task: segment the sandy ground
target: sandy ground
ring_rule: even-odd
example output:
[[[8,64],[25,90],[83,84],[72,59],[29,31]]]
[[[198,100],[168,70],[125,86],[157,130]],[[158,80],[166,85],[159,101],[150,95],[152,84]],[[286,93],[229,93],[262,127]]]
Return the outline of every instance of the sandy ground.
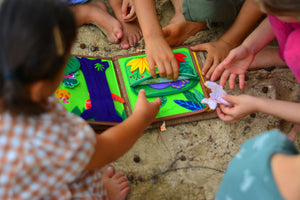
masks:
[[[196,200],[213,199],[229,161],[237,152],[242,142],[264,131],[276,128],[280,129],[286,133],[291,129],[292,124],[276,118],[259,113],[246,117],[237,123],[233,124],[226,123],[218,119],[214,119],[189,123],[167,127],[167,132],[162,132],[157,129],[147,130],[129,152],[112,164],[119,171],[123,171],[128,177],[131,183],[131,191],[128,197],[129,200],[166,199],[181,199]],[[262,97],[295,101],[299,100],[299,87],[297,82],[288,68],[275,69],[270,68],[256,71],[251,71],[247,73],[248,79],[244,90],[240,91],[239,89],[231,90],[227,87],[225,88],[229,94],[239,94],[244,93]],[[105,34],[97,27],[93,25],[85,25],[79,29],[79,33],[78,38],[72,52],[74,54],[98,56],[114,56],[134,53],[137,48],[144,48],[144,41],[142,40],[133,48],[124,51],[118,44],[110,44],[106,38]],[[191,37],[184,44],[191,45],[206,41],[211,41],[216,39],[225,32],[225,27],[219,26],[209,30],[202,31]],[[162,26],[166,26],[174,13],[172,5],[169,0],[156,0],[157,10]],[[85,43],[88,47],[84,49],[80,48],[80,43]],[[94,45],[98,47],[98,51],[92,51],[91,48]],[[103,1],[108,5],[107,0]],[[298,138],[296,142],[298,146]]]

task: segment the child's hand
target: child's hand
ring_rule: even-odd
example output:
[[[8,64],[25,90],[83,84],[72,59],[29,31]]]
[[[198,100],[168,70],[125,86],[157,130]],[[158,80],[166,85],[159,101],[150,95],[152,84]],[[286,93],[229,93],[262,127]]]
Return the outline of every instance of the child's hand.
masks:
[[[147,121],[152,122],[155,118],[160,108],[161,102],[160,98],[158,98],[154,101],[150,102],[146,99],[146,95],[145,90],[141,89],[139,92],[137,101],[135,105],[134,112],[135,113],[140,115],[140,117],[145,118]]]
[[[206,51],[207,53],[204,65],[202,69],[202,75],[205,75],[206,79],[210,79],[211,76],[216,68],[226,57],[229,53],[232,48],[230,44],[220,39],[219,40],[202,44],[198,44],[190,48],[194,51]]]
[[[150,41],[146,42],[146,57],[149,64],[149,66],[150,72],[153,78],[156,78],[156,75],[155,66],[157,66],[159,73],[160,77],[167,77],[167,79],[170,79],[177,80],[179,73],[179,68],[175,55],[170,47],[162,36],[161,38],[156,38]]]
[[[229,102],[230,102],[234,105],[228,106],[221,104],[219,108],[217,108],[217,114],[220,119],[226,122],[235,122],[239,120],[249,114],[256,112],[255,99],[255,97],[248,95],[241,95],[237,96],[227,95],[222,95],[222,98]]]
[[[132,0],[123,0],[122,4],[122,8],[121,8],[123,20],[125,22],[129,22],[133,21],[137,18],[136,15],[134,6]]]
[[[242,46],[240,46],[230,51],[229,55],[225,58],[225,60],[221,62],[222,63],[218,65],[213,74],[211,80],[214,81],[218,79],[221,74],[220,85],[224,86],[225,84],[227,79],[229,78],[229,85],[232,90],[234,88],[236,76],[239,75],[239,81],[240,89],[243,89],[244,87],[245,78],[245,74],[250,65],[254,59],[255,55],[249,51],[246,47]]]

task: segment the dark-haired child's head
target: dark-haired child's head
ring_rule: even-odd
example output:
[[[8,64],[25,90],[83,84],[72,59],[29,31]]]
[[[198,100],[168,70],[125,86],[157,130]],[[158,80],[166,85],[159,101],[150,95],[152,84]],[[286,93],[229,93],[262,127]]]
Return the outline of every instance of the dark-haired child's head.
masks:
[[[64,67],[69,56],[71,47],[76,35],[76,27],[75,20],[72,13],[67,5],[57,0],[4,0],[0,6],[0,103],[0,110],[4,111],[8,111],[15,114],[19,113],[30,114],[38,114],[44,111],[43,101],[54,92],[62,78]]]
[[[262,10],[263,11],[267,13],[283,19],[283,21],[291,22],[300,21],[300,0],[256,0],[254,1],[258,2]]]

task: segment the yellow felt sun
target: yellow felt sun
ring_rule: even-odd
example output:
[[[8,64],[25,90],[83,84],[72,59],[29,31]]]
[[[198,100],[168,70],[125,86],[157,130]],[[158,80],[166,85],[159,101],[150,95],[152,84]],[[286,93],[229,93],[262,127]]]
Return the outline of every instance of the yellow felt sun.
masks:
[[[128,62],[126,66],[129,67],[127,66],[131,66],[131,72],[136,71],[134,70],[139,69],[140,74],[143,74],[146,68],[149,72],[149,65],[146,59],[146,57],[142,57],[144,58],[139,58],[133,59],[129,62]]]

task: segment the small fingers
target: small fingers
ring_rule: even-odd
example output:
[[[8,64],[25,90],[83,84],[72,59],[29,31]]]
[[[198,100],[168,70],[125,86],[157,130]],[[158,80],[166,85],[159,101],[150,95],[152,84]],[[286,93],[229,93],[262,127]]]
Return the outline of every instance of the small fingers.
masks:
[[[245,80],[245,76],[246,75],[242,74],[240,75],[239,76],[239,83],[240,89],[243,89],[244,88]]]
[[[226,122],[232,122],[232,123],[237,121],[233,116],[229,114],[226,110],[230,109],[230,108],[224,105],[219,105],[221,106],[217,108],[217,114],[220,119]]]
[[[158,62],[157,65],[158,70],[160,78],[161,77],[162,78],[166,77],[167,72],[166,71],[165,67],[164,66],[161,62]]]
[[[207,57],[206,57],[204,65],[202,71],[202,75],[206,75],[207,72],[212,64],[214,60],[212,56],[209,55],[211,54],[207,54]],[[208,79],[210,78],[206,76],[207,80]]]
[[[179,66],[177,61],[176,60],[176,59],[172,61],[172,66],[173,76],[173,80],[177,80],[179,75]]]
[[[229,78],[229,85],[231,89],[234,89],[236,76],[238,75],[234,74],[231,74]]]
[[[123,19],[129,21],[133,21],[136,17],[135,12],[133,4],[130,8],[130,12],[125,16],[124,15]]]
[[[123,2],[122,5],[121,10],[123,18],[125,18],[123,17],[127,15],[127,14],[129,3],[127,3]]]
[[[153,78],[156,78],[157,76],[154,63],[152,59],[147,58],[147,63],[148,61],[150,73]]]
[[[223,88],[224,87],[228,78],[230,74],[231,73],[227,70],[224,70],[224,71],[220,79],[220,84]]]
[[[218,107],[216,111],[217,111],[217,114],[220,119],[226,122],[230,122],[232,120],[231,116],[228,115],[222,112],[221,108]]]
[[[172,79],[173,77],[173,69],[170,63],[166,62],[168,63],[165,63],[164,67],[166,71],[167,80],[168,79]]]
[[[217,80],[220,76],[223,72],[224,74],[224,70],[225,70],[223,62],[222,62],[217,66],[216,67],[216,68],[213,73],[211,79],[213,81]]]
[[[189,48],[191,48],[191,50],[196,51],[207,51],[207,45],[205,44],[198,44]]]
[[[209,79],[211,78],[211,76],[215,70],[219,63],[219,59],[217,58],[215,58],[214,61],[206,75],[206,78]]]

